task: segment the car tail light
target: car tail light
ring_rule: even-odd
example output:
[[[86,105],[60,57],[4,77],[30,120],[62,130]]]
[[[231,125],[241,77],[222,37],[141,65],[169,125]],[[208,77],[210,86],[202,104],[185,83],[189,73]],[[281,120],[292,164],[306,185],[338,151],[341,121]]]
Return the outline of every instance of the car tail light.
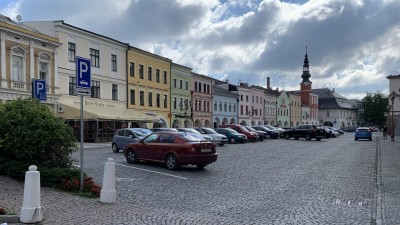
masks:
[[[192,147],[193,148],[190,148],[191,153],[192,152],[195,152],[196,150],[196,149]]]

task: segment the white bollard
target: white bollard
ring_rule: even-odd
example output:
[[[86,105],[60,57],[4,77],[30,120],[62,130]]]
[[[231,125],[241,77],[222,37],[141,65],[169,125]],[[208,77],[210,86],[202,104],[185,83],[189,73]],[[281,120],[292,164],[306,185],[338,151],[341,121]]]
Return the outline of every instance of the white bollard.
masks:
[[[105,164],[104,174],[103,179],[103,186],[100,195],[100,202],[105,203],[115,203],[116,201],[115,179],[115,164],[113,159],[109,158]]]
[[[20,222],[25,223],[32,223],[41,222],[43,219],[43,215],[41,206],[40,185],[40,174],[37,170],[37,166],[31,165],[25,175],[24,193],[23,200],[23,205],[21,209]]]

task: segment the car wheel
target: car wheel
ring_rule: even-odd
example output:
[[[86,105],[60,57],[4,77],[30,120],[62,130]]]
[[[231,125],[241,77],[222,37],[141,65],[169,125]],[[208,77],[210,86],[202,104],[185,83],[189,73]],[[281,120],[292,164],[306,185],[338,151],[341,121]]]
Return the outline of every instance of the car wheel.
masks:
[[[221,146],[225,145],[222,143],[217,144],[220,146]]]
[[[165,167],[166,165],[167,169],[172,170],[176,170],[178,168],[178,164],[177,161],[176,156],[172,154],[168,154],[165,159]]]
[[[320,141],[322,139],[320,138],[316,138],[317,141]]]
[[[357,139],[359,138],[355,138],[355,141],[359,140]]]
[[[114,153],[118,153],[119,151],[119,149],[116,143],[113,143],[112,146],[112,150]]]
[[[369,141],[372,141],[372,138],[370,138]]]
[[[293,139],[297,140],[300,138],[296,137]]]
[[[290,135],[288,134],[286,134],[284,135],[285,139],[290,139]]]
[[[196,166],[198,169],[202,169],[208,165],[209,164],[196,164]]]
[[[233,138],[230,138],[230,143],[235,143],[236,142],[235,138],[231,137]]]
[[[128,163],[132,164],[137,162],[138,161],[136,157],[136,153],[135,153],[134,149],[128,149],[126,152],[126,159]]]
[[[306,134],[305,140],[306,139],[307,140],[311,140],[311,135],[310,134]]]

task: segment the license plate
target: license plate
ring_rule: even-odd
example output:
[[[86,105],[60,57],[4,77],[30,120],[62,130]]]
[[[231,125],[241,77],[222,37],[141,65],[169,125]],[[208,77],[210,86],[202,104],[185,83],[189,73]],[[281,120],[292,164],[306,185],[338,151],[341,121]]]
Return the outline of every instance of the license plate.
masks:
[[[209,148],[205,149],[201,149],[201,152],[205,153],[206,152],[211,152],[211,149],[207,149]]]

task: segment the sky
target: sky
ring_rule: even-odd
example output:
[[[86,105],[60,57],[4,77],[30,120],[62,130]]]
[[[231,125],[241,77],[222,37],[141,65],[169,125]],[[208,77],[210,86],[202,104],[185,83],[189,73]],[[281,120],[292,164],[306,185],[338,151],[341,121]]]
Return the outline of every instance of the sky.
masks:
[[[349,99],[362,99],[367,92],[389,94],[387,76],[400,74],[400,0],[200,0],[38,0],[0,0],[0,13],[15,20],[17,15],[22,16],[22,21],[36,21],[63,20],[67,23],[120,41],[170,59],[175,63],[192,68],[193,72],[205,75],[234,84],[241,82],[266,87],[266,81],[269,76],[271,88],[289,91],[300,89],[301,76],[306,47],[310,64],[312,88],[329,88]]]

